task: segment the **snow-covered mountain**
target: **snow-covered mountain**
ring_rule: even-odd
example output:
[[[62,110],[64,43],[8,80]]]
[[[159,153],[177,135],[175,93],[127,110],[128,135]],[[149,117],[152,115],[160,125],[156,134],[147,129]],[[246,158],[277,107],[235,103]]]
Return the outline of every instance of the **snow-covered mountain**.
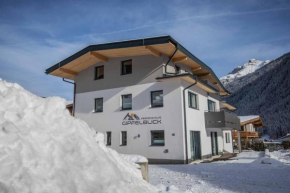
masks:
[[[237,79],[247,75],[254,72],[264,66],[268,64],[271,60],[262,61],[254,59],[250,59],[248,63],[246,63],[241,66],[236,67],[232,72],[228,73],[229,74],[225,76],[220,78],[221,82],[225,85],[226,85],[231,82],[232,82]]]

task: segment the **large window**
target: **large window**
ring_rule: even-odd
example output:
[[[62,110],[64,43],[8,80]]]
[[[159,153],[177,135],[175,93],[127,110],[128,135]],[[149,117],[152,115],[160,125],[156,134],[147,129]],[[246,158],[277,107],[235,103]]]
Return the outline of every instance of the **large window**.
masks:
[[[95,70],[95,80],[102,79],[104,78],[104,66],[98,66],[100,67],[96,67]]]
[[[94,108],[95,112],[103,112],[103,98],[96,98],[95,101],[95,110]]]
[[[188,92],[188,99],[189,107],[192,108],[197,109],[198,108],[197,103],[197,95],[190,92]]]
[[[151,94],[151,107],[163,107],[163,92],[162,90],[160,91],[152,91]]]
[[[214,104],[216,103],[210,100],[208,100],[208,110],[211,111],[215,111],[216,110],[215,106],[217,106]]]
[[[122,110],[128,110],[132,109],[132,95],[130,94],[126,95],[122,95]]]
[[[107,145],[110,146],[111,144],[111,138],[112,140],[111,132],[107,132],[106,135],[107,133]]]
[[[126,146],[127,144],[127,132],[125,131],[121,131],[121,144],[122,146]]]
[[[225,135],[226,143],[230,143],[230,133],[225,133]]]
[[[124,75],[128,74],[132,74],[132,60],[125,60],[127,61],[122,61],[122,65],[121,74]]]
[[[164,146],[165,144],[164,131],[151,131],[151,145],[154,146]]]

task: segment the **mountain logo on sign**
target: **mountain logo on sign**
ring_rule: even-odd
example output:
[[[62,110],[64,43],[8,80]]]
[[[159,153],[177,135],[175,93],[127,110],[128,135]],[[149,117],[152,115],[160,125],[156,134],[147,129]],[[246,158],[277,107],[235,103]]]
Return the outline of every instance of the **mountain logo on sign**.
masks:
[[[136,114],[132,113],[130,114],[128,113],[124,118],[123,120],[140,120],[140,119]]]

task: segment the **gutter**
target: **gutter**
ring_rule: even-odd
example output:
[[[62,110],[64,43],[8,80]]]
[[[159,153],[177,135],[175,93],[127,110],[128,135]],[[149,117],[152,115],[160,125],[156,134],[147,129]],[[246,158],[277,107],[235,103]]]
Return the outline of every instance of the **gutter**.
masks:
[[[76,115],[75,114],[75,102],[76,88],[76,83],[68,81],[63,78],[63,81],[74,85],[74,90],[73,103],[73,111],[72,116]]]
[[[197,76],[194,75],[195,83],[194,83],[183,89],[183,102],[184,118],[184,122],[185,138],[185,148],[186,160],[186,164],[188,164],[188,151],[187,136],[187,127],[186,112],[185,94],[185,91],[196,84],[197,84]]]

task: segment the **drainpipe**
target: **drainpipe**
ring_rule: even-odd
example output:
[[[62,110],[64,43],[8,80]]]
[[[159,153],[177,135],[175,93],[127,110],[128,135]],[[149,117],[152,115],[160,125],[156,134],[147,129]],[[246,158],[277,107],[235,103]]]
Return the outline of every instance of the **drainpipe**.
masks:
[[[188,150],[187,146],[188,148],[187,139],[187,125],[186,114],[186,110],[185,95],[185,91],[196,84],[197,82],[197,78],[194,74],[195,83],[194,83],[183,89],[183,102],[184,118],[184,122],[185,138],[185,148],[186,160],[186,164],[188,164]]]
[[[63,81],[74,85],[74,90],[73,103],[73,112],[72,114],[74,117],[75,113],[75,102],[76,88],[76,83],[68,81],[63,78]]]
[[[178,48],[175,44],[176,48],[175,51],[173,53],[170,57],[166,64],[165,65],[165,75],[170,74],[174,75],[177,73],[171,73],[167,71],[167,67],[169,63],[172,59],[178,50]]]

